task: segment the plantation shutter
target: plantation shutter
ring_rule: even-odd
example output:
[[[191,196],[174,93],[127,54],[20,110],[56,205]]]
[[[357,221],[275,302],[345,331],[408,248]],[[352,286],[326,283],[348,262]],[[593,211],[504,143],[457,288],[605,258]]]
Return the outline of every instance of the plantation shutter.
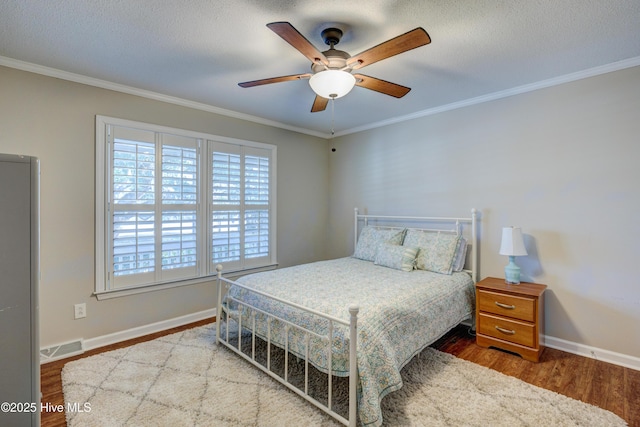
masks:
[[[244,199],[245,209],[245,254],[247,265],[253,264],[256,260],[268,258],[270,248],[269,241],[270,231],[269,227],[270,197],[270,166],[269,151],[253,148],[246,148],[244,169],[245,173]]]
[[[212,169],[212,191],[211,218],[212,222],[211,255],[211,271],[214,271],[217,264],[223,264],[226,269],[239,269],[241,265],[241,241],[242,233],[240,208],[241,204],[242,181],[241,158],[241,147],[235,145],[218,142],[210,142],[213,149],[211,153]]]
[[[210,141],[210,156],[212,164],[211,213],[212,226],[211,235],[211,270],[218,264],[222,264],[225,271],[231,271],[267,265],[272,260],[272,237],[270,225],[270,216],[272,199],[271,190],[271,150],[214,141]]]
[[[111,219],[109,228],[111,232],[110,265],[106,267],[110,273],[110,289],[188,279],[198,275],[198,220],[198,139],[183,137],[124,127],[112,126],[111,166]]]
[[[181,280],[194,277],[198,275],[198,168],[198,140],[180,136],[162,134],[162,197],[161,254],[162,264],[161,281],[174,280]]]

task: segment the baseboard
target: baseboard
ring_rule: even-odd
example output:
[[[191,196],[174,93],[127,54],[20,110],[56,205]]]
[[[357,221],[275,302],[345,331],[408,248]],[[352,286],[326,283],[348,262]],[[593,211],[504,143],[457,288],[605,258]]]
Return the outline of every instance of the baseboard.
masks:
[[[214,317],[216,309],[210,309],[199,312],[142,326],[102,336],[84,340],[84,350],[90,350],[112,344],[147,335],[169,329],[187,324]]]
[[[544,336],[544,345],[547,347],[594,359],[640,371],[640,358],[590,346],[573,342],[550,336]]]
[[[65,358],[74,355],[81,354],[86,351],[151,334],[195,322],[215,317],[216,313],[216,308],[206,310],[174,318],[134,328],[84,340],[80,338],[81,346],[81,351],[76,351],[72,353],[57,353],[55,357],[47,358],[46,360],[40,359],[42,364]],[[46,351],[49,349],[42,349],[41,351]]]

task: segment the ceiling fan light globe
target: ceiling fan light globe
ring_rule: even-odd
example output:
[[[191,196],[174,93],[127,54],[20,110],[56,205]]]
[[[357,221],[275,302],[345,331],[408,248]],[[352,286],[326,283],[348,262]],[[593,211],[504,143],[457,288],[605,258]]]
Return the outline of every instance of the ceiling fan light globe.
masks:
[[[335,99],[346,95],[352,90],[356,82],[355,78],[351,73],[340,70],[325,70],[316,73],[310,78],[309,83],[313,91],[319,96],[329,99]]]

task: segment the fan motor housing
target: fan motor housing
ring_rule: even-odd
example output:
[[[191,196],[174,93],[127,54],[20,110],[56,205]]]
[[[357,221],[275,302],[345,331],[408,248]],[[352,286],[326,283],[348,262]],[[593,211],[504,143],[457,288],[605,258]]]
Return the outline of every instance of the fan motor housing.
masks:
[[[322,52],[329,62],[328,67],[321,63],[316,63],[311,65],[311,68],[314,73],[327,69],[341,69],[345,68],[347,64],[347,60],[352,56],[344,51],[331,48],[331,49]],[[345,69],[346,72],[351,70]]]

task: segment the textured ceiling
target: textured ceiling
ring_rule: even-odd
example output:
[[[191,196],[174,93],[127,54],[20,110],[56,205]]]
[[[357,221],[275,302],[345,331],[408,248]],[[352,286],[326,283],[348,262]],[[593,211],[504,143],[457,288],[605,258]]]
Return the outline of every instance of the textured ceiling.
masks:
[[[275,1],[253,0],[64,0],[10,0],[0,2],[0,64],[52,74],[56,70],[65,71],[60,76],[77,80],[83,76],[208,106],[214,110],[319,135],[327,135],[333,125],[337,135],[422,114],[475,99],[621,62],[621,67],[640,65],[640,0],[428,0],[410,1],[373,0]],[[265,26],[268,22],[288,21],[320,50],[326,50],[319,33],[329,25],[340,27],[345,34],[338,47],[353,55],[419,26],[425,28],[433,43],[363,68],[362,73],[413,88],[404,98],[397,99],[358,87],[345,97],[335,101],[335,117],[332,123],[331,107],[320,113],[309,113],[314,95],[305,79],[245,89],[238,86],[238,82],[309,72],[310,64],[306,58]]]

